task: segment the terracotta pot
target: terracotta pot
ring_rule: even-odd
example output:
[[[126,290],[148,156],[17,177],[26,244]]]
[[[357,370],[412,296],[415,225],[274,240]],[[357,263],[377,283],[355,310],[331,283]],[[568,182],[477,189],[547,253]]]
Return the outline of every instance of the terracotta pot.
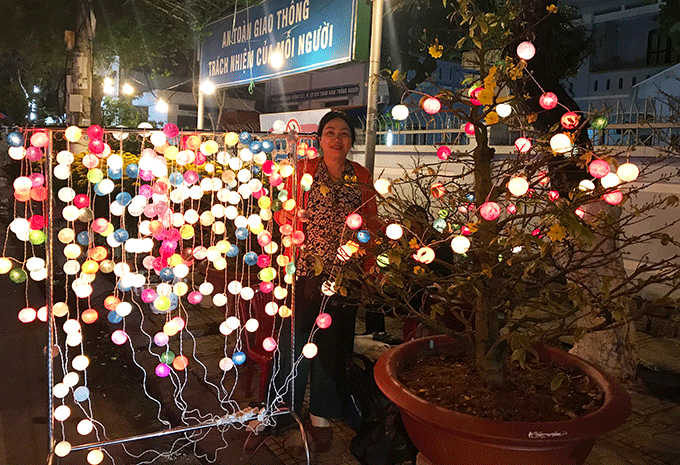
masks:
[[[507,422],[480,418],[452,411],[423,400],[409,391],[397,380],[396,375],[402,366],[413,358],[433,341],[435,348],[451,347],[460,343],[446,336],[434,336],[410,341],[385,352],[376,363],[374,370],[375,380],[384,394],[399,407],[403,421],[409,436],[422,455],[434,465],[578,465],[583,463],[593,447],[597,437],[623,424],[631,411],[630,397],[618,381],[584,360],[559,350],[545,347],[538,350],[541,358],[580,368],[601,386],[605,394],[604,405],[598,410],[587,415],[570,420],[544,423],[526,422]]]

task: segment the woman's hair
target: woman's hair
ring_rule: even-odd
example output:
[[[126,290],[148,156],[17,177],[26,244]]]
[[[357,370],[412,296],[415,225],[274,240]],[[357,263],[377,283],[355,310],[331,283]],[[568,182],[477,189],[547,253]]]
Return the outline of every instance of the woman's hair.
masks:
[[[349,128],[351,137],[352,145],[356,142],[356,134],[354,124],[352,120],[349,116],[344,113],[337,111],[332,110],[325,114],[321,119],[318,125],[317,133],[317,138],[320,138],[322,134],[324,128],[327,123],[337,118],[341,119],[346,122]]]

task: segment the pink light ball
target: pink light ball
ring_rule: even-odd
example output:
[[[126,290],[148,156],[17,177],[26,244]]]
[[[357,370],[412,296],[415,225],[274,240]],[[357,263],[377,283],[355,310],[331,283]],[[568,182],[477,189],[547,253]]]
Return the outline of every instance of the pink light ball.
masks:
[[[277,345],[276,341],[272,337],[268,337],[263,340],[262,345],[263,349],[268,352],[272,352],[276,349]]]
[[[573,129],[577,127],[579,123],[580,117],[577,113],[569,111],[563,114],[560,120],[561,124],[564,128],[569,130]]]
[[[623,195],[620,190],[616,190],[611,192],[603,194],[603,200],[607,203],[611,205],[617,205],[622,202],[623,198]]]
[[[464,126],[464,131],[467,135],[474,136],[475,134],[475,127],[473,123],[469,122],[467,122]]]
[[[128,339],[128,336],[126,332],[122,330],[115,330],[111,335],[111,339],[113,343],[117,345],[121,345],[125,343]]]
[[[73,203],[74,205],[79,208],[83,208],[89,206],[90,199],[89,198],[86,194],[79,194],[74,198]]]
[[[480,206],[479,210],[480,214],[484,219],[488,221],[492,221],[498,218],[500,214],[501,210],[500,206],[494,202],[485,202]]]
[[[41,215],[32,215],[29,219],[29,226],[31,230],[40,230],[44,227],[46,223],[45,218]]]
[[[198,174],[194,171],[193,170],[189,170],[184,173],[184,180],[189,184],[193,184],[197,182],[199,178]]]
[[[450,157],[451,153],[451,151],[449,147],[445,146],[440,146],[437,150],[437,157],[441,160],[445,161],[446,160]]]
[[[554,93],[550,92],[544,92],[539,98],[539,104],[543,109],[550,110],[556,107],[558,102],[558,98]]]
[[[440,111],[441,107],[441,102],[435,97],[430,97],[425,99],[422,105],[423,110],[427,113],[431,115],[435,114]]]
[[[163,363],[159,363],[155,368],[155,374],[159,377],[163,378],[169,376],[172,370],[171,369],[167,364]]]
[[[360,214],[356,213],[351,213],[353,214],[348,215],[346,219],[346,224],[350,229],[355,230],[361,227],[363,220]]]
[[[44,176],[40,173],[33,173],[28,176],[30,180],[31,179],[32,183],[32,187],[40,187],[44,185],[45,180]]]
[[[87,130],[87,134],[90,139],[102,139],[104,132],[101,126],[97,125],[90,125]]]
[[[162,332],[159,332],[155,334],[153,339],[155,344],[159,347],[163,347],[167,345],[169,341],[169,337],[166,333]]]
[[[328,328],[331,324],[332,322],[332,318],[330,314],[326,313],[320,313],[316,318],[316,323],[319,328],[324,329]]]
[[[192,304],[199,304],[204,296],[199,292],[197,291],[193,291],[187,295],[187,300]]]
[[[607,175],[610,171],[610,166],[608,162],[600,159],[597,159],[592,161],[589,165],[588,170],[591,176],[595,178],[602,178]]]
[[[519,44],[517,48],[517,53],[518,57],[524,60],[528,60],[532,59],[535,55],[536,50],[532,43],[528,41],[524,41]]]
[[[519,138],[515,140],[515,147],[518,152],[522,153],[526,153],[531,149],[532,145],[531,141],[529,139],[522,137]]]
[[[98,155],[103,153],[105,149],[105,145],[103,141],[100,139],[91,139],[88,143],[88,148],[91,153]]]
[[[271,282],[264,282],[264,281],[260,283],[259,287],[260,291],[266,294],[270,293],[272,292],[274,288],[274,284]]]
[[[40,161],[42,158],[43,154],[40,148],[33,146],[29,146],[26,150],[25,154],[25,158],[29,160],[30,161]]]
[[[179,130],[178,126],[172,123],[168,123],[163,127],[162,131],[165,136],[170,139],[175,137],[179,135]]]
[[[154,301],[155,300],[157,296],[157,292],[153,289],[147,288],[142,291],[141,296],[142,300],[146,303],[150,303]]]
[[[36,132],[31,136],[30,141],[31,145],[37,147],[44,147],[47,145],[48,141],[48,137],[46,133],[42,131],[37,131],[39,132]]]

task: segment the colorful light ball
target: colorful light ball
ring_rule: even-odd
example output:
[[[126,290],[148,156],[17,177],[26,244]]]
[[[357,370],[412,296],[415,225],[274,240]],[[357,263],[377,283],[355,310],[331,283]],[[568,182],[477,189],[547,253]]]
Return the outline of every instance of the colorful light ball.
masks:
[[[498,218],[501,211],[501,207],[495,202],[488,201],[482,204],[479,208],[479,212],[482,217],[483,218],[488,221],[492,221]]]
[[[518,57],[524,60],[528,60],[532,59],[535,55],[536,50],[534,46],[531,42],[527,41],[522,41],[517,47],[517,53]]]
[[[263,349],[268,352],[271,352],[275,350],[277,346],[276,340],[272,337],[268,337],[263,340],[262,345]]]
[[[442,183],[438,182],[431,185],[430,190],[431,195],[436,198],[440,198],[444,196],[446,192],[446,189]]]
[[[523,177],[519,176],[515,176],[509,180],[507,187],[509,191],[512,195],[519,196],[526,194],[529,188],[529,184],[527,180]]]
[[[232,359],[235,365],[242,365],[246,360],[246,355],[244,352],[238,351],[233,354]]]
[[[183,355],[178,355],[180,356],[175,357],[173,361],[172,360],[172,365],[175,370],[180,371],[185,370],[188,365],[188,359],[187,357]]]
[[[128,336],[126,332],[122,330],[115,330],[111,335],[111,339],[114,344],[119,345],[125,344],[128,339]]]
[[[159,363],[155,368],[155,374],[159,377],[163,378],[169,376],[172,370],[171,369],[167,364],[163,363]]]
[[[515,148],[518,152],[522,153],[526,153],[531,149],[532,145],[531,141],[529,139],[522,137],[519,138],[515,140]]]
[[[27,277],[26,273],[23,269],[19,268],[14,268],[9,272],[8,276],[11,281],[18,284],[26,281]]]
[[[31,136],[30,141],[31,145],[35,146],[36,147],[45,147],[47,144],[49,139],[47,134],[43,131],[37,131]]]
[[[589,174],[595,178],[602,178],[607,175],[610,171],[610,166],[608,162],[604,160],[600,159],[596,159],[591,162],[588,167]]]
[[[450,157],[451,153],[451,151],[449,147],[445,146],[439,146],[437,150],[437,157],[441,160],[445,161],[446,160]]]
[[[421,263],[426,264],[432,263],[435,257],[435,253],[433,249],[429,247],[421,247],[414,255],[413,253],[413,258],[417,261]]]
[[[580,117],[577,113],[569,111],[563,114],[560,120],[561,125],[566,129],[570,130],[576,128],[579,123]]]
[[[43,153],[40,148],[32,146],[29,146],[25,151],[25,158],[30,161],[39,161],[43,158]]]
[[[367,243],[371,240],[371,235],[369,231],[365,230],[361,230],[357,232],[357,239],[362,243]]]
[[[440,111],[441,107],[441,102],[435,97],[428,97],[423,101],[422,106],[423,110],[427,113],[431,115],[435,114]]]
[[[607,117],[603,116],[599,116],[591,120],[591,126],[593,129],[600,130],[604,129],[608,124],[608,120]]]
[[[18,132],[12,132],[8,134],[7,133],[6,140],[7,144],[11,147],[22,147],[24,143],[24,138],[22,134]]]
[[[6,274],[10,271],[12,267],[12,263],[10,259],[6,257],[1,257],[0,260],[0,274]]]
[[[558,103],[558,98],[554,93],[550,92],[544,92],[539,98],[539,104],[543,109],[550,110],[556,107]]]
[[[324,329],[328,328],[331,324],[332,322],[332,318],[330,314],[326,313],[320,313],[316,318],[316,323],[319,328]]]
[[[622,202],[623,198],[623,195],[620,190],[616,190],[611,192],[603,194],[603,200],[607,203],[611,205],[617,205]]]

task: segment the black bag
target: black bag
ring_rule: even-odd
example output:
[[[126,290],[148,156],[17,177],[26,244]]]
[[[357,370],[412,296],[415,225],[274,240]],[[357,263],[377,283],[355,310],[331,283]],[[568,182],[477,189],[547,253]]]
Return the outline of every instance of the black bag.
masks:
[[[380,390],[375,382],[373,375],[373,369],[374,363],[364,356],[359,354],[354,354],[348,369],[350,394],[354,404],[359,410],[359,420],[350,422],[357,433],[350,443],[350,450],[354,457],[363,465],[392,465],[410,461],[414,465],[417,451],[407,434],[402,422],[398,407],[388,400]]]

